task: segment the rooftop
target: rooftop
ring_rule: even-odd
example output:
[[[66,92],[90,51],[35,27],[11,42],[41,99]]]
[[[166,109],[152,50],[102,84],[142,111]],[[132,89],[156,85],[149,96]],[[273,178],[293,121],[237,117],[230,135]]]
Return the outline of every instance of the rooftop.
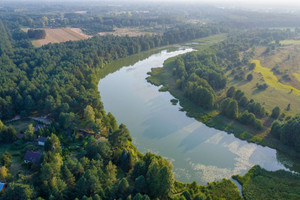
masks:
[[[40,137],[36,140],[39,142],[46,142],[47,140],[47,138],[45,137]]]
[[[43,153],[39,151],[37,152],[31,151],[27,151],[24,157],[24,160],[29,161],[33,163],[38,163],[40,160],[42,154]]]
[[[7,183],[0,182],[0,190],[1,192],[3,188],[4,188]]]

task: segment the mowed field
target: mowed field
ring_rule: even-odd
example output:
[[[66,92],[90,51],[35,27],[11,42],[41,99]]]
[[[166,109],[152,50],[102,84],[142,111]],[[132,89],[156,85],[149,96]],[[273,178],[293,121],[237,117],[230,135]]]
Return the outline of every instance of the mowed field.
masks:
[[[253,71],[247,71],[246,76],[251,73],[253,76],[253,81],[237,81],[230,77],[229,85],[232,85],[241,90],[244,91],[247,97],[263,104],[270,113],[275,106],[279,106],[286,115],[294,115],[300,113],[300,46],[297,40],[290,40],[288,41],[281,41],[282,46],[277,48],[267,55],[264,54],[266,47],[257,47],[256,50],[255,60],[252,61],[257,65]],[[264,90],[259,90],[255,84],[261,84],[265,83],[268,84],[268,88]],[[271,70],[276,66],[275,65],[279,66],[280,73],[275,73]],[[283,75],[289,75],[290,80],[283,79]],[[291,105],[291,109],[287,110],[288,103]]]
[[[36,47],[40,47],[49,43],[57,43],[69,41],[81,40],[90,38],[91,36],[85,34],[78,28],[61,28],[53,29],[48,28],[44,29],[46,32],[46,38],[44,39],[36,40],[32,40],[32,44]]]

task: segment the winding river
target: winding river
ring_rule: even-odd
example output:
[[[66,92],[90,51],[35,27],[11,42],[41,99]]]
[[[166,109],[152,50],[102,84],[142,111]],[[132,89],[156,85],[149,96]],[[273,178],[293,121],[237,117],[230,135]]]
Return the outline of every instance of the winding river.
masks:
[[[201,184],[224,178],[229,178],[234,174],[245,174],[252,166],[257,164],[268,170],[286,169],[293,166],[293,160],[273,149],[246,142],[234,137],[234,135],[208,127],[202,123],[188,117],[185,112],[181,112],[179,104],[175,106],[169,101],[173,98],[168,92],[159,92],[157,87],[148,83],[145,79],[151,68],[162,67],[165,60],[172,57],[191,51],[193,49],[179,49],[171,52],[162,51],[153,55],[130,66],[126,66],[100,80],[98,86],[104,106],[105,110],[112,113],[116,118],[119,123],[124,123],[130,131],[134,144],[142,153],[151,152],[158,154],[169,160],[173,163],[175,176],[176,179],[183,182],[189,182],[196,181]]]

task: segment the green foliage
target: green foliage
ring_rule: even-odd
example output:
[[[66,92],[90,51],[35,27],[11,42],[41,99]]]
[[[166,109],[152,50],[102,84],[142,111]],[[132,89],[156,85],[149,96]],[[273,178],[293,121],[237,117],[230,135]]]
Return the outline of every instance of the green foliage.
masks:
[[[121,169],[122,167],[123,171],[127,172],[133,168],[134,161],[133,160],[132,154],[129,150],[128,153],[124,148],[121,155],[120,163]]]
[[[12,155],[8,152],[4,152],[1,156],[0,160],[0,164],[3,166],[7,167],[11,167],[10,166],[12,162]]]
[[[143,175],[141,175],[135,179],[134,187],[137,192],[140,193],[145,193],[147,188],[147,186],[145,178]]]
[[[181,194],[180,196],[178,195],[174,196],[172,199],[194,200],[198,200],[219,199],[233,199],[240,200],[244,199],[241,196],[239,191],[237,187],[232,181],[227,179],[222,179],[224,180],[208,183],[208,185],[206,186],[200,186],[195,182],[187,184],[176,182],[175,184],[175,188],[176,192]]]
[[[289,146],[293,147],[298,151],[300,151],[300,116],[298,115],[283,123],[280,123],[276,121],[272,124],[271,132],[270,132],[274,137],[279,139],[285,144]]]
[[[25,139],[29,140],[33,140],[34,138],[34,132],[35,132],[33,124],[29,124],[27,128],[27,130],[26,128],[24,135],[25,133]]]
[[[278,121],[274,121],[272,124],[271,130],[270,133],[271,135],[278,139],[280,139],[281,127],[281,123]]]
[[[150,199],[148,195],[143,195],[139,193],[138,193],[134,196],[133,200],[150,200]]]
[[[222,181],[218,181],[210,183],[208,185],[209,192],[211,199],[223,199],[221,198],[227,199],[238,200],[242,200],[243,198],[241,197],[239,192],[237,188],[233,182],[227,179],[223,179]]]
[[[247,81],[252,81],[253,79],[253,75],[252,74],[248,74],[247,77]]]
[[[129,136],[129,131],[125,125],[123,124],[122,123],[119,127],[119,129],[110,134],[108,138],[110,143],[114,146],[118,148],[123,149],[127,146],[128,142],[128,141],[132,141],[132,139],[130,135]]]
[[[85,195],[88,196],[92,196],[96,194],[103,194],[103,190],[101,186],[100,181],[95,171],[91,170],[87,170],[78,181],[76,186],[77,190],[77,197],[81,197]]]
[[[246,96],[242,96],[238,102],[239,106],[244,107],[246,107],[249,102],[248,98]]]
[[[249,113],[246,109],[246,111],[244,111],[242,115],[239,117],[239,121],[243,124],[252,126],[253,127],[258,130],[261,130],[263,127],[261,120],[257,119],[256,118],[254,114],[253,113]]]
[[[252,113],[259,117],[264,117],[266,114],[266,112],[264,108],[260,103],[256,102],[252,101],[254,102],[249,101],[251,102],[247,105],[247,110]]]
[[[250,63],[249,66],[249,70],[254,70],[256,66],[256,63]]]
[[[17,137],[16,136],[16,130],[12,127],[10,126],[8,127],[4,125],[0,131],[0,143],[11,143],[15,141],[16,141]]]
[[[173,62],[173,75],[179,78],[176,83],[180,89],[184,91],[185,96],[198,105],[209,109],[213,108],[215,104],[216,98],[215,90],[223,89],[226,85],[226,79],[220,68],[218,66],[219,62],[215,52],[211,53],[205,52],[192,52],[186,54],[182,56],[178,56]]]
[[[39,29],[35,30],[31,29],[29,29],[27,33],[29,38],[36,39],[44,39],[46,37],[46,33],[45,30]]]
[[[114,116],[109,112],[107,116],[108,120],[109,118],[109,122],[110,128],[113,130],[111,131],[116,131],[118,129],[118,125],[116,120]]]
[[[237,119],[238,117],[238,106],[237,101],[233,99],[228,97],[229,98],[224,99],[221,104],[221,113],[228,117],[232,119]]]
[[[116,166],[112,164],[112,163],[110,160],[109,162],[105,168],[107,179],[106,186],[107,188],[111,188],[115,182],[116,180],[117,171],[116,170]]]
[[[275,119],[277,119],[279,117],[280,113],[280,108],[277,106],[275,107],[274,108],[272,111],[271,117]]]
[[[62,152],[61,148],[61,144],[59,138],[53,133],[52,132],[50,139],[49,137],[45,143],[45,149],[46,151],[50,151],[54,153],[60,153]]]
[[[105,142],[98,142],[93,136],[89,136],[87,140],[87,144],[84,149],[86,153],[85,155],[90,159],[97,159],[102,158],[107,160],[111,160],[112,156],[112,151],[109,143]]]
[[[171,193],[174,186],[174,176],[172,172],[172,166],[170,163],[159,156],[156,156],[148,152],[143,158],[143,160],[136,163],[132,172],[132,176],[136,182],[142,182],[146,181],[146,188],[142,186],[137,188],[138,191],[148,191],[151,198],[162,197],[168,197]]]
[[[64,180],[69,187],[74,187],[75,185],[75,180],[76,180],[74,176],[70,170],[68,169],[67,165],[64,165],[62,169],[62,172]]]
[[[129,187],[129,185],[128,181],[124,178],[123,178],[119,181],[118,188],[118,192],[119,196],[125,198],[127,195]]]
[[[9,174],[8,172],[8,168],[6,166],[2,166],[1,168],[0,166],[0,180],[1,180],[5,181]]]
[[[299,180],[299,175],[294,174],[282,170],[274,172],[269,172],[263,169],[258,166],[254,166],[247,174],[242,177],[240,176],[234,176],[234,178],[238,180],[243,186],[243,194],[245,198],[250,200],[263,199],[283,199],[287,200],[292,199],[297,199],[300,197],[300,193],[299,189],[300,185]]]
[[[34,190],[33,189],[30,185],[18,183],[11,183],[4,194],[1,197],[1,199],[10,200],[16,200],[14,199],[23,200],[27,200],[32,198],[34,194]]]
[[[244,96],[244,92],[240,91],[242,90],[239,90],[235,91],[234,95],[234,99],[237,99],[235,100],[240,101],[240,99]]]
[[[127,199],[150,199],[158,198],[162,199],[173,198],[175,187],[171,164],[163,158],[152,154],[140,155],[131,144],[132,139],[126,126],[121,123],[120,127],[111,113],[106,114],[100,101],[97,89],[97,80],[96,72],[100,72],[112,61],[159,46],[181,42],[221,32],[219,28],[212,25],[180,25],[173,28],[160,35],[136,37],[98,36],[82,41],[57,44],[49,44],[37,49],[32,48],[26,34],[20,34],[18,23],[29,23],[25,26],[42,26],[60,24],[67,25],[69,20],[72,25],[86,27],[88,31],[111,30],[115,22],[118,26],[141,23],[157,23],[165,25],[164,20],[170,20],[172,24],[176,19],[166,19],[160,17],[149,20],[123,17],[93,17],[71,13],[65,13],[63,22],[56,22],[62,20],[49,20],[47,16],[37,14],[38,20],[16,18],[16,22],[8,27],[0,21],[0,74],[0,119],[10,119],[19,113],[23,117],[31,115],[50,115],[54,120],[53,127],[39,132],[40,135],[49,135],[42,158],[43,162],[41,166],[26,171],[26,178],[22,169],[18,174],[19,178],[18,183],[11,182],[6,192],[0,199],[61,199]],[[217,97],[216,93],[226,87],[226,79],[223,68],[235,67],[248,62],[251,55],[243,55],[243,61],[240,60],[239,50],[245,47],[226,41],[203,53],[195,52],[184,55],[176,59],[173,72],[178,80],[179,87],[191,101],[202,107],[210,109],[214,107]],[[220,182],[212,183],[207,187],[193,183],[177,193],[175,198],[186,199],[239,199],[239,195],[235,185],[228,181],[224,180]],[[234,91],[227,106],[226,113],[236,119],[238,112],[238,104],[245,107],[249,104],[248,100],[241,91]],[[11,128],[5,126],[0,120],[0,142],[5,143],[10,143],[16,140],[16,132]],[[78,139],[79,129],[93,130],[96,136]],[[10,163],[9,155],[2,154],[1,163],[7,167]],[[30,125],[26,131],[26,137],[34,138],[33,129]],[[3,167],[3,173],[7,177],[7,169]],[[66,148],[62,154],[61,143]],[[75,148],[68,148],[73,141]]]
[[[88,104],[84,110],[83,119],[86,121],[90,121],[94,122],[95,120],[95,113],[93,109],[94,108],[89,105]]]
[[[59,119],[58,120],[61,127],[65,129],[74,129],[78,124],[79,120],[79,116],[73,113],[74,112],[67,113],[61,112],[59,116]]]
[[[235,94],[235,88],[236,87],[232,86],[227,90],[226,96],[227,94],[227,97],[233,98]]]

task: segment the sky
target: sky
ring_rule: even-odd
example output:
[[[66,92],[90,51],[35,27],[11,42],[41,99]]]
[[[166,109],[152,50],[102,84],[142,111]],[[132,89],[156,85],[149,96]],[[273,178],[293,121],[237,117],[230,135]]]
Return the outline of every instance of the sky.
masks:
[[[300,7],[300,0],[176,0],[174,1],[192,2],[197,2],[214,3],[218,3],[235,4],[261,4],[278,5],[287,5],[285,6],[299,5]],[[168,1],[171,2],[175,0],[152,0],[152,1]],[[144,0],[138,0],[141,2]],[[146,1],[151,1],[149,0]]]
[[[149,2],[176,2],[174,1],[181,2],[191,2],[196,3],[194,2],[205,3],[221,4],[238,5],[264,5],[277,6],[279,5],[284,7],[299,6],[300,8],[300,0],[119,0],[120,1],[133,1],[138,2],[140,3],[144,1]],[[36,0],[36,1],[41,2],[70,2],[74,1],[77,2],[81,2],[94,1],[94,2],[98,1],[102,1],[104,0]],[[22,1],[24,2],[29,1],[33,1],[35,0],[0,0],[0,5],[2,3],[1,2],[18,1]],[[117,0],[105,0],[104,1],[109,2],[114,2],[119,1]]]

